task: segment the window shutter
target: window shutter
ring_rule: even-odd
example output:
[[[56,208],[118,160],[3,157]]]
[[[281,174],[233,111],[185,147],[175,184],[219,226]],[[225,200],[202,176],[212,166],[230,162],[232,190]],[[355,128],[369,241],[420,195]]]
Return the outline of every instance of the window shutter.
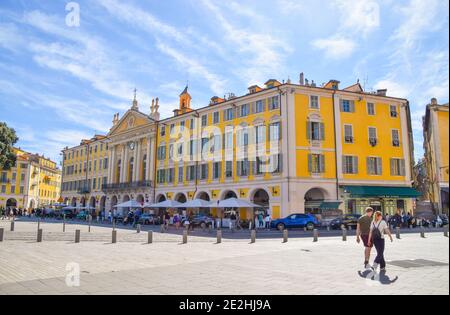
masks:
[[[377,158],[377,164],[378,168],[377,171],[377,175],[382,175],[382,160],[381,158]]]
[[[325,156],[323,155],[319,155],[320,165],[320,173],[325,173]]]
[[[311,124],[312,126],[311,122],[307,121],[307,126],[306,124],[307,132],[306,130],[307,139],[310,140],[311,140]]]
[[[223,120],[226,121],[228,120],[228,118],[226,114],[227,110],[223,110]]]
[[[237,176],[241,176],[241,172],[240,163],[242,162],[238,161],[237,160],[236,165]]]
[[[395,159],[392,159],[391,157],[390,162],[390,175],[392,176],[396,175],[395,172]]]
[[[341,98],[340,103],[340,111],[343,112],[344,112],[343,100]]]
[[[312,170],[312,155],[310,154],[308,154],[308,170],[311,174]]]
[[[343,156],[342,163],[342,169],[344,174],[347,174],[348,173],[347,164],[347,157],[345,156]]]
[[[371,175],[372,173],[373,175],[373,166],[371,162],[371,158],[369,157],[367,157],[366,160],[366,164],[367,174]]]
[[[256,112],[256,104],[257,103],[253,102],[250,104],[251,108],[251,114],[255,114]]]
[[[325,139],[325,130],[324,123],[320,123],[320,138],[323,142]]]
[[[350,101],[350,112],[354,113],[355,111],[355,102],[354,101]]]
[[[353,166],[354,174],[358,174],[359,170],[358,172],[358,157],[356,156],[352,158],[353,162]]]
[[[405,176],[406,174],[406,169],[405,160],[403,159],[401,160],[400,161],[400,174],[401,176]]]

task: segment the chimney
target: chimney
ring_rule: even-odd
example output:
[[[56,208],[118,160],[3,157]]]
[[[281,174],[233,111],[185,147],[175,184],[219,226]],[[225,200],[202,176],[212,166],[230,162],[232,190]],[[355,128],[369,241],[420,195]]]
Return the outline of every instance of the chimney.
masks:
[[[300,74],[300,85],[304,85],[305,83],[304,74],[302,71]]]
[[[377,91],[377,95],[382,96],[386,96],[387,94],[387,89],[378,89]]]
[[[316,87],[316,82],[315,84],[314,80],[312,80],[311,85],[311,87]]]
[[[432,98],[431,101],[431,105],[437,105],[438,103],[437,104],[437,99],[436,98]]]

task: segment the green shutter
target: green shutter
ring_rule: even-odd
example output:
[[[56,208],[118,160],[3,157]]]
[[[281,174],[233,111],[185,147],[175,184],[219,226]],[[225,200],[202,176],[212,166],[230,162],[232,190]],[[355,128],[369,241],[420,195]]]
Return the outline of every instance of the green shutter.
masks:
[[[312,154],[308,154],[308,170],[311,174],[312,172]]]
[[[324,123],[320,123],[320,138],[323,142],[325,139],[325,130]]]
[[[406,168],[405,161],[406,160],[402,159],[400,161],[400,174],[401,176],[405,176],[406,174]]]
[[[391,176],[395,176],[396,175],[395,172],[395,159],[392,159],[391,157],[390,162],[390,174]]]
[[[379,167],[378,170],[377,175],[382,175],[383,171],[382,163],[382,159],[381,158],[377,158],[377,166]]]
[[[355,102],[354,101],[350,101],[350,112],[354,113],[355,111]]]
[[[311,140],[311,127],[312,125],[310,121],[307,121],[307,127],[306,125],[307,132],[306,130],[307,139],[310,140]]]
[[[359,173],[358,166],[358,157],[356,156],[353,157],[353,162],[354,174],[358,174]]]
[[[340,111],[343,112],[344,112],[343,100],[341,98],[340,103]]]
[[[319,154],[320,168],[320,173],[325,173],[325,156],[321,154],[320,156]]]

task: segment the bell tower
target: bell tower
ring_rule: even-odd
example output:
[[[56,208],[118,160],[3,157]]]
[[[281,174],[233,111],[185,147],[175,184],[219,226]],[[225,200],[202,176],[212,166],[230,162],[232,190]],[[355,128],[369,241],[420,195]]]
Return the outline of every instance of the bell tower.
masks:
[[[188,86],[186,86],[184,90],[180,95],[180,113],[184,114],[184,113],[192,111],[191,106],[191,100],[192,98],[188,92]]]

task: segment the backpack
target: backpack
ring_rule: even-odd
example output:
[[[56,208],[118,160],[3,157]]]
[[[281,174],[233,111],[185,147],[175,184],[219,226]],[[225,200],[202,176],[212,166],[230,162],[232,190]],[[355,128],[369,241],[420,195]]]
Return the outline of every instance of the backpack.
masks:
[[[377,240],[381,240],[382,239],[382,235],[380,229],[379,231],[379,227],[381,223],[381,220],[380,223],[373,229],[372,234],[372,239],[373,241]],[[374,225],[375,227],[375,224]]]

